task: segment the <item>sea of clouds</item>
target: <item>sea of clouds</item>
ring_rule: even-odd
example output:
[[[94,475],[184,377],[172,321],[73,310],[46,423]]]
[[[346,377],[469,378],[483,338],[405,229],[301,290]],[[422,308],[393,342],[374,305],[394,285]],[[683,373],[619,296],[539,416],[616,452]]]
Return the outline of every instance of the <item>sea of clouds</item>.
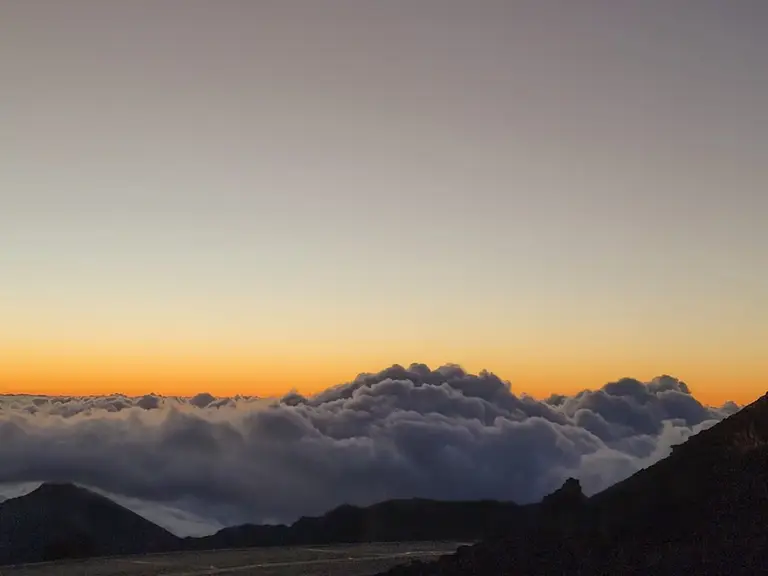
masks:
[[[149,396],[56,397],[0,395],[0,499],[21,495],[44,481],[74,482],[97,490],[180,535],[208,534],[223,526],[249,522],[290,522],[303,515],[318,515],[342,503],[364,505],[395,497],[426,497],[440,499],[494,498],[529,503],[558,488],[567,477],[579,478],[587,494],[597,492],[670,454],[672,446],[740,409],[733,403],[711,408],[697,401],[683,382],[665,375],[647,383],[628,378],[570,396],[553,396],[543,401],[513,393],[510,384],[490,373],[470,374],[452,364],[433,370],[417,363],[407,368],[396,365],[309,397],[293,392],[278,400],[247,397],[218,398],[205,393],[189,398]]]

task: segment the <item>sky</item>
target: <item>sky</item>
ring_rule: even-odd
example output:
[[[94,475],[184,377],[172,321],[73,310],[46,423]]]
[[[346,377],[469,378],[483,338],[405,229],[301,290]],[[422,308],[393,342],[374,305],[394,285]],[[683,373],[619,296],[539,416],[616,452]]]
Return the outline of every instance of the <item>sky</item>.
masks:
[[[129,2],[0,0],[0,392],[46,394],[278,395],[294,389],[308,395],[396,363],[459,364],[474,372],[487,368],[534,397],[572,393],[630,376],[645,381],[664,373],[680,377],[708,405],[751,401],[768,388],[768,322],[768,192],[768,74],[768,3],[761,0],[543,1],[275,1],[133,0]]]

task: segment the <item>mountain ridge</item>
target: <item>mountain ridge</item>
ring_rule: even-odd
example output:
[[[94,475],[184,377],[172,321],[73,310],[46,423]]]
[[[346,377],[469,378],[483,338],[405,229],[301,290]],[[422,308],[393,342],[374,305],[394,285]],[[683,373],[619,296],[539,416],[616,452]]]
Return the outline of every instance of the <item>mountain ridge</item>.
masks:
[[[30,493],[0,502],[0,565],[41,562],[61,559],[212,549],[385,541],[473,540],[498,534],[517,518],[516,513],[522,508],[515,503],[490,500],[452,502],[417,498],[388,500],[365,507],[341,505],[321,516],[300,518],[291,525],[264,525],[248,524],[223,528],[211,536],[181,538],[103,495],[72,483],[45,482]]]
[[[179,540],[175,535],[106,497],[76,485],[67,483],[43,483],[40,487],[23,496],[12,498],[0,503],[0,564],[24,563],[93,556],[142,553],[160,551],[173,548]]]

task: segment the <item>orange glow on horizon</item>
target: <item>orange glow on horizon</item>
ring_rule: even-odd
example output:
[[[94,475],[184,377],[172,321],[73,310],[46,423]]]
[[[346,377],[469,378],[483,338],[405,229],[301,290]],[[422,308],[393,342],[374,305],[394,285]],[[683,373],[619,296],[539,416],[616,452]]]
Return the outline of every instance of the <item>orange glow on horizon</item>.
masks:
[[[304,394],[313,394],[332,386],[351,381],[359,372],[376,372],[394,363],[373,355],[295,355],[271,353],[260,356],[237,353],[162,353],[152,354],[135,352],[87,354],[82,350],[62,349],[56,354],[44,354],[32,349],[5,350],[0,356],[3,369],[0,373],[0,393],[62,395],[94,395],[120,393],[132,396],[153,393],[170,396],[187,396],[206,391],[217,396],[248,395],[275,397],[294,389]],[[746,369],[741,373],[723,374],[716,370],[699,365],[695,368],[682,366],[677,370],[655,370],[641,363],[614,363],[564,362],[557,365],[538,359],[516,364],[500,358],[486,361],[473,360],[461,364],[467,371],[475,373],[485,368],[511,382],[513,392],[543,398],[553,393],[573,394],[584,389],[594,389],[623,377],[633,377],[645,381],[665,373],[680,378],[688,384],[696,398],[707,404],[718,406],[729,399],[745,405],[765,393],[766,376]],[[447,362],[438,358],[428,358],[423,362],[433,368]],[[411,361],[399,361],[407,366]]]

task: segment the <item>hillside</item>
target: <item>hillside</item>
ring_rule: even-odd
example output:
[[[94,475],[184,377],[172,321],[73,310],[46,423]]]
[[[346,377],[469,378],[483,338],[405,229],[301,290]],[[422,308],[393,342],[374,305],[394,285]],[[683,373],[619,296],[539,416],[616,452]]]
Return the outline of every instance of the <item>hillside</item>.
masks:
[[[475,540],[504,533],[519,518],[521,508],[513,503],[492,501],[448,502],[420,499],[389,500],[367,507],[341,506],[319,517],[304,517],[289,526],[272,526],[248,525],[226,528],[211,536],[200,538],[187,538],[188,545],[198,549],[208,549],[273,545],[435,540]]]
[[[570,504],[551,511],[541,510],[524,528],[513,530],[503,538],[460,549],[457,553],[434,563],[398,567],[388,572],[390,576],[492,574],[518,575],[527,574],[655,574],[659,575],[689,573],[700,575],[761,573],[765,567],[764,550],[768,548],[768,425],[768,399],[767,395],[741,411],[676,448],[670,457],[589,499],[573,494],[573,483],[566,492],[571,492]]]
[[[181,539],[103,496],[70,484],[43,484],[40,488],[24,496],[8,500],[0,505],[0,564],[36,562],[67,558],[129,554],[181,550],[201,550],[305,544],[351,543],[385,541],[452,540],[475,540],[506,532],[518,517],[520,508],[514,504],[490,501],[468,502],[445,502],[415,499],[386,501],[369,507],[341,506],[320,517],[305,517],[290,525],[246,525],[226,528],[211,536]]]
[[[0,564],[35,562],[64,558],[151,552],[180,548],[181,541],[171,533],[107,498],[70,484],[44,484],[36,490],[22,497],[10,499],[0,503]]]

